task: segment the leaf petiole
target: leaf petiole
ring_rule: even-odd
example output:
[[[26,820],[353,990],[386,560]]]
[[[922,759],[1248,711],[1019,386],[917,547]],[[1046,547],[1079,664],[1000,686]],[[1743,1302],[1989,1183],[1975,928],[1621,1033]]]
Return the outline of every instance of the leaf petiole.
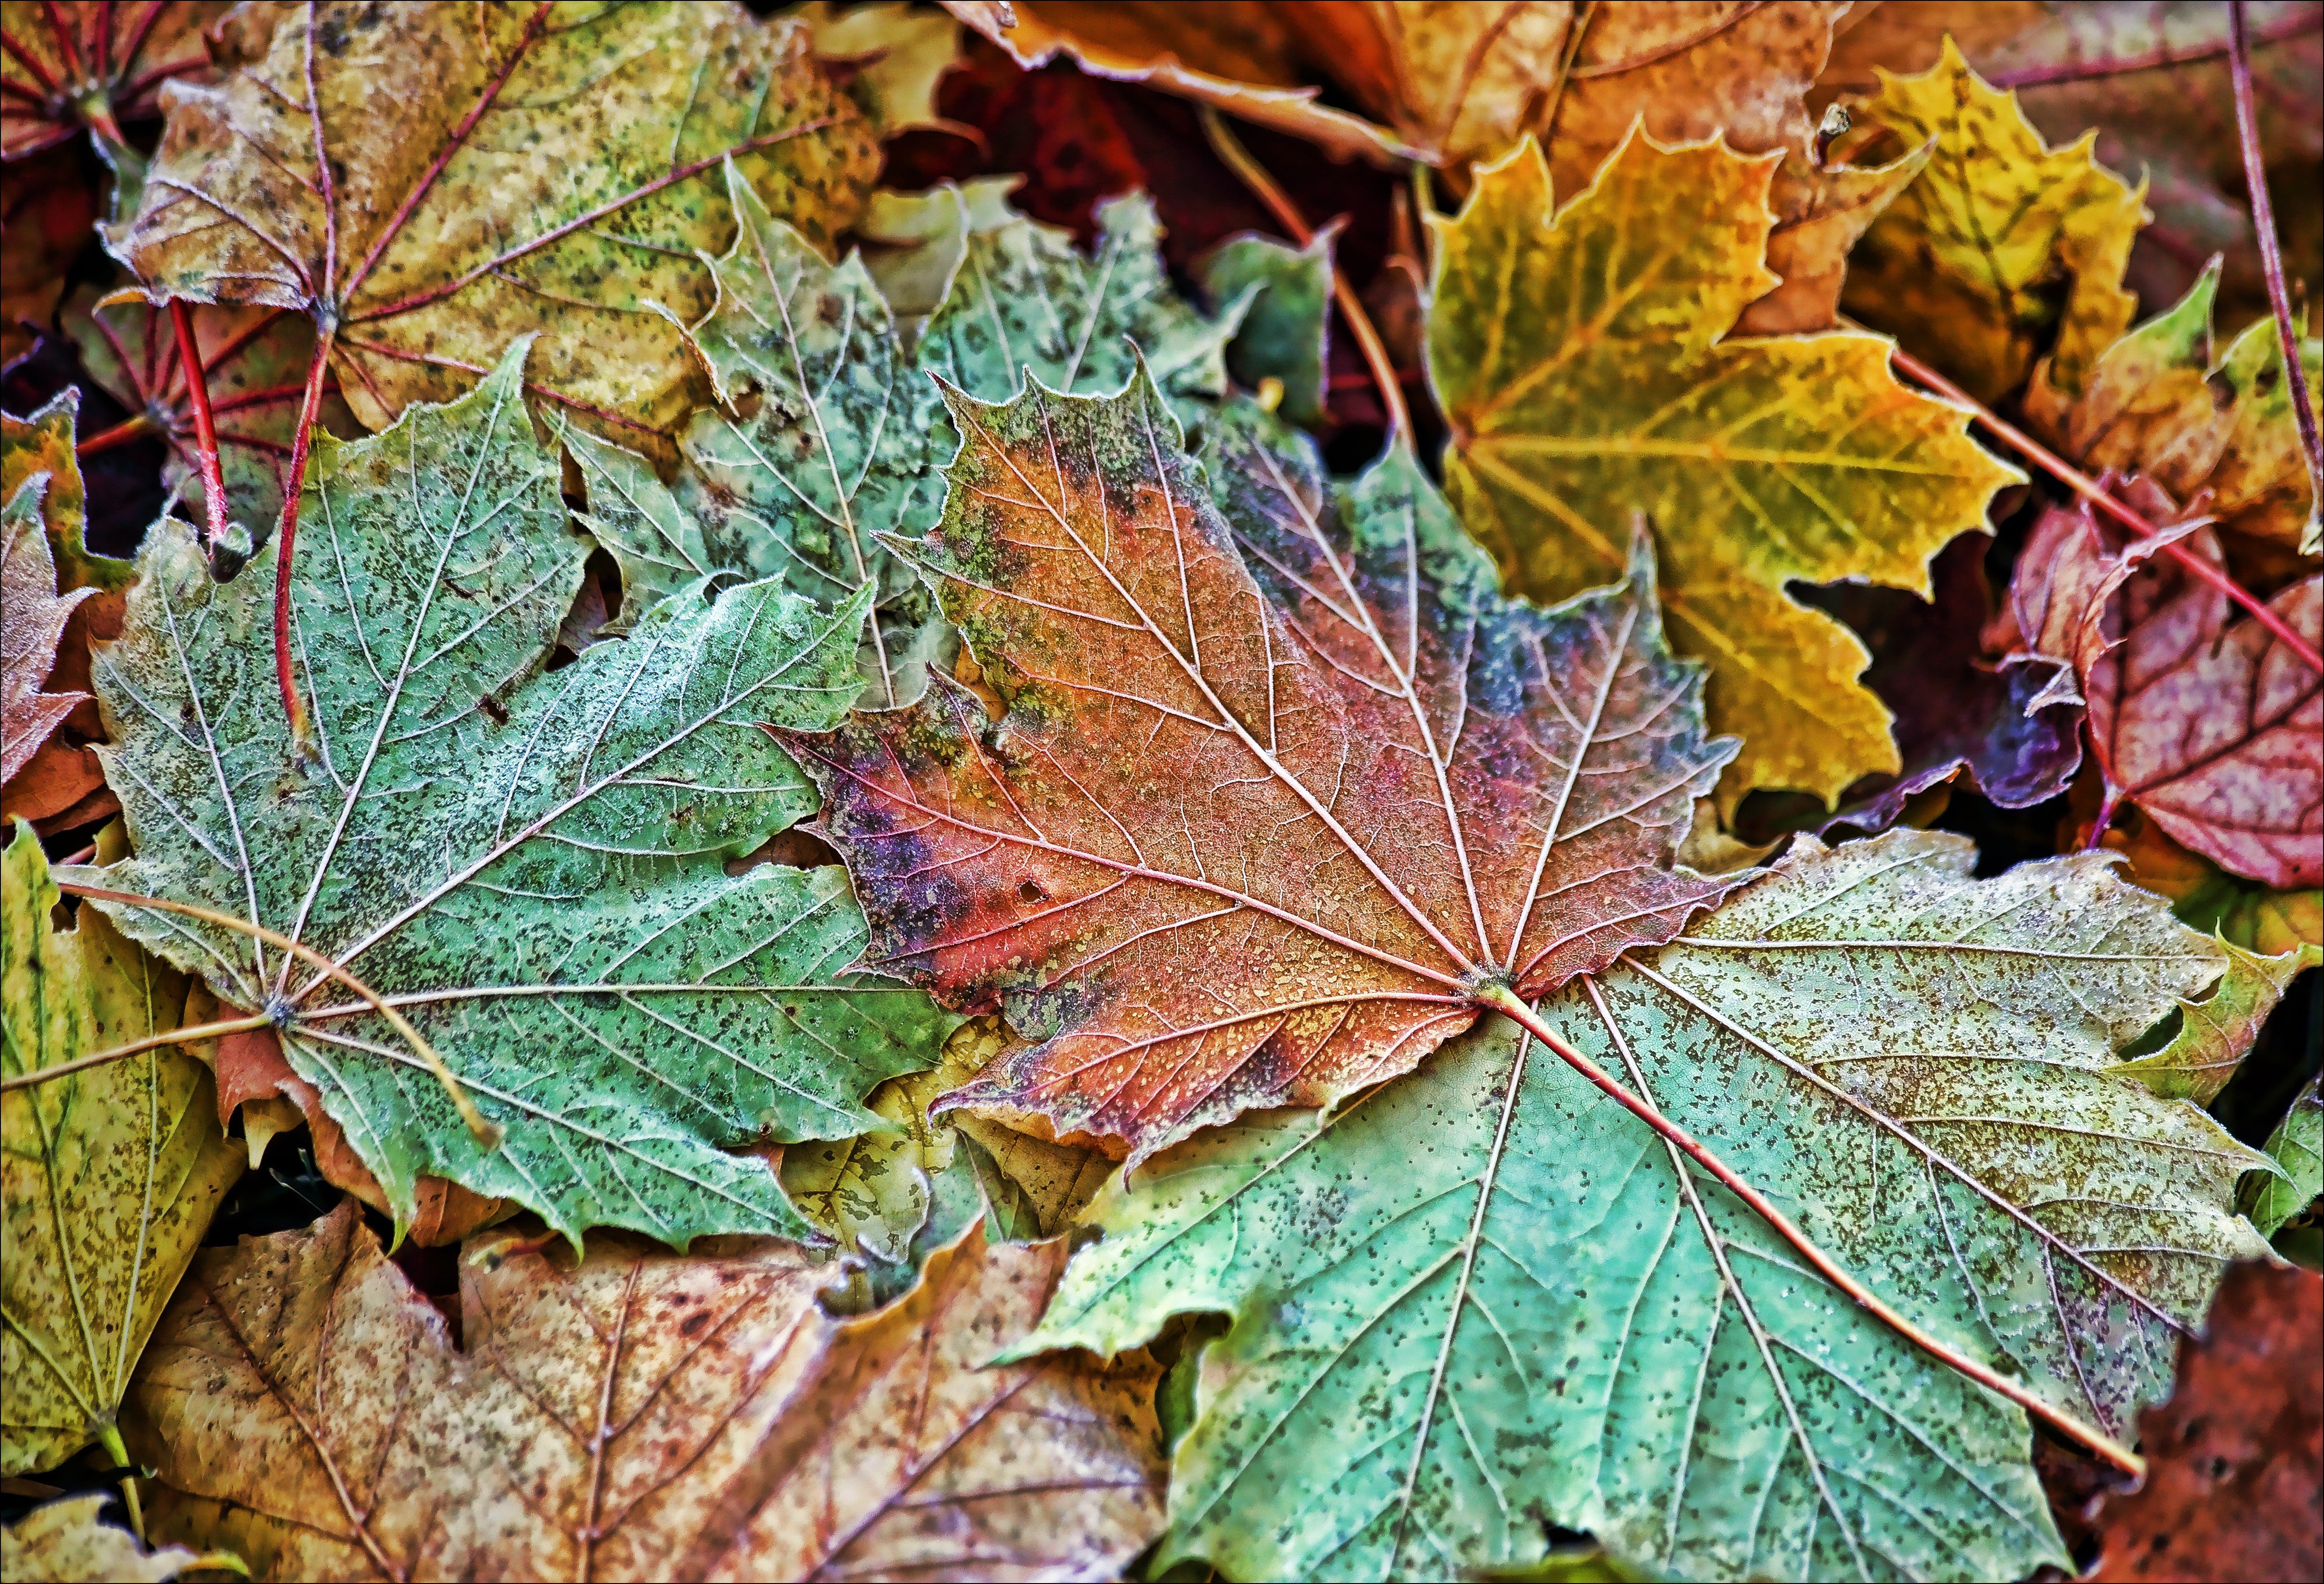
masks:
[[[0,1079],[0,1091],[29,1087],[162,1046],[195,1043],[272,1026],[272,1018],[259,1014],[159,1032],[98,1053],[35,1071]]]
[[[2099,1430],[2085,1424],[1931,1335],[1866,1287],[1729,1166],[1649,1102],[1628,1091],[1589,1058],[1564,1041],[1534,1008],[1505,984],[1491,984],[1477,990],[1477,1002],[1510,1017],[1588,1081],[1649,1126],[1672,1147],[1702,1167],[1761,1218],[1821,1275],[1897,1334],[1945,1366],[1988,1388],[2106,1461],[2137,1478],[2144,1476],[2145,1460]]]
[[[295,744],[303,755],[310,740],[310,721],[293,669],[290,641],[290,589],[296,532],[311,435],[317,424],[336,327],[318,325],[317,344],[304,389],[289,466],[283,483],[282,502],[276,530],[277,578],[274,597],[274,658],[278,686]],[[189,366],[189,373],[198,382],[199,375]],[[214,458],[215,445],[206,447]]]
[[[226,501],[213,412],[198,344],[186,301],[172,298],[169,307],[186,381],[197,437],[197,460],[206,496],[206,524],[200,539],[206,556],[213,545],[223,542],[226,522]]]

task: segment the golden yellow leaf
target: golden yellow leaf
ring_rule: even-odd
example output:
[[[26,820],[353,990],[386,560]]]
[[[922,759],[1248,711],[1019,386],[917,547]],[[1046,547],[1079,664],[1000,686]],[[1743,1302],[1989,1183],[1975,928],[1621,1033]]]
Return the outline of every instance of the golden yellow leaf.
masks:
[[[1743,158],[1716,143],[1666,149],[1635,134],[1590,188],[1554,217],[1549,170],[1532,143],[1480,173],[1460,217],[1442,225],[1430,327],[1430,372],[1452,431],[1445,480],[1462,519],[1527,594],[1552,601],[1621,575],[1634,517],[1651,520],[1661,548],[1665,611],[1674,647],[1711,665],[1710,729],[1741,735],[1746,747],[1718,794],[1727,810],[1751,787],[1793,787],[1830,799],[1862,773],[1896,766],[1886,707],[1856,680],[1868,657],[1848,630],[1790,599],[1784,583],[1856,576],[1927,593],[1927,557],[1957,533],[1983,527],[1985,503],[2015,474],[1969,441],[1960,411],[1903,388],[1888,372],[1885,341],[1847,333],[1751,341],[1722,338],[1744,307],[1773,284],[1761,262],[1771,222],[1766,197],[1775,158]]]

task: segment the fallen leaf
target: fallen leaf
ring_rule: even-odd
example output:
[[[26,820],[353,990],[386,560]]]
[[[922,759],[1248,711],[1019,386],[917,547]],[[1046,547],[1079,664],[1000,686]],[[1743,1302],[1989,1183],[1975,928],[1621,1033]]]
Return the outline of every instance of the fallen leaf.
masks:
[[[315,342],[312,322],[281,309],[199,306],[189,310],[197,346],[200,348],[228,503],[226,520],[244,523],[256,548],[270,537],[281,508],[283,483]],[[205,502],[191,397],[178,343],[168,315],[139,301],[99,304],[95,291],[82,291],[67,307],[62,320],[92,381],[167,442],[170,451],[162,471],[162,485],[189,520],[204,520]],[[326,388],[318,421],[338,438],[355,438],[364,433],[333,385]]]
[[[1886,342],[1859,333],[1725,342],[1733,318],[1775,282],[1759,265],[1770,223],[1765,198],[1775,160],[1741,158],[1716,143],[1665,150],[1640,135],[1554,218],[1546,164],[1531,144],[1484,170],[1459,218],[1440,224],[1429,331],[1429,373],[1453,434],[1445,459],[1446,487],[1463,524],[1490,548],[1515,586],[1550,601],[1620,571],[1634,519],[1643,511],[1657,533],[1674,649],[1708,662],[1711,727],[1741,735],[1745,746],[1718,794],[1724,815],[1753,787],[1797,788],[1829,802],[1863,774],[1900,769],[1885,706],[1855,679],[1869,657],[1847,629],[1791,599],[1785,583],[1858,577],[1928,594],[1927,559],[1957,533],[1984,527],[1985,504],[2015,474],[1969,441],[1960,411],[1904,389],[1888,371]]]
[[[1314,142],[1340,158],[1363,158],[1377,165],[1428,155],[1384,128],[1316,102],[1318,88],[1307,84],[1290,50],[1286,21],[1273,14],[1281,8],[1248,0],[1197,6],[1124,0],[1095,5],[1048,0],[1037,4],[989,0],[945,0],[945,9],[1007,53],[1028,74],[1063,55],[1089,74],[1113,80],[1140,83],[1206,104],[1244,120]]]
[[[826,608],[869,593],[859,651],[866,705],[890,707],[920,695],[929,664],[947,662],[951,635],[925,585],[875,537],[923,532],[936,521],[957,435],[931,374],[983,399],[1003,400],[1030,373],[1061,391],[1114,391],[1131,373],[1139,347],[1188,417],[1228,388],[1222,352],[1240,309],[1207,320],[1170,291],[1151,206],[1135,195],[1102,205],[1096,254],[1084,258],[1065,235],[988,203],[946,194],[955,226],[922,244],[931,252],[959,251],[940,304],[907,346],[868,269],[853,258],[835,268],[738,182],[732,195],[742,225],[734,250],[718,262],[719,309],[688,335],[720,400],[685,428],[677,479],[665,484],[647,458],[568,429],[565,435],[587,483],[589,524],[622,565],[626,600],[640,612],[707,572],[771,577]]]
[[[2319,1195],[2324,1195],[2324,1096],[2313,1078],[2295,1098],[2284,1118],[2265,1143],[2265,1153],[2274,1161],[2282,1174],[2255,1173],[2246,1180],[2242,1203],[2246,1214],[2264,1236],[2273,1236],[2285,1223],[2307,1213]]]
[[[1693,675],[1662,649],[1649,553],[1640,545],[1627,584],[1546,613],[1505,598],[1407,450],[1395,447],[1352,489],[1331,491],[1305,437],[1246,408],[1218,416],[1200,468],[1185,457],[1154,382],[1142,377],[1117,398],[1060,398],[1035,384],[1005,406],[949,398],[965,441],[942,522],[926,540],[890,544],[923,571],[1008,713],[995,724],[975,693],[938,675],[914,710],[857,714],[833,737],[785,736],[827,799],[822,826],[848,860],[872,931],[865,965],[907,976],[969,1010],[998,1006],[1038,1043],[1010,1053],[945,1101],[1043,1115],[1063,1140],[1121,1139],[1131,1160],[1256,1105],[1323,1103],[1404,1071],[1475,1018],[1471,977],[1505,974],[1531,995],[1675,930],[1689,911],[1731,886],[1668,867],[1692,807],[1732,749],[1701,732]]]
[[[215,1124],[209,1075],[180,1048],[166,1045],[0,1094],[1,1217],[9,1253],[0,1277],[0,1360],[7,1383],[5,1418],[0,1418],[0,1474],[46,1470],[94,1442],[124,1464],[115,1415],[161,1310],[242,1166],[240,1148]],[[186,981],[123,940],[94,909],[82,909],[72,931],[53,931],[50,913],[60,898],[36,836],[21,823],[5,852],[5,961],[0,962],[5,1073],[11,1080],[179,1027],[187,1004]]]
[[[1318,230],[1306,246],[1296,248],[1272,238],[1248,233],[1229,238],[1199,261],[1194,272],[1211,303],[1223,310],[1255,289],[1227,355],[1229,365],[1241,384],[1255,390],[1272,378],[1282,387],[1280,411],[1294,423],[1316,426],[1326,419],[1333,250],[1342,226],[1336,221]]]
[[[2104,1497],[2096,1524],[2101,1548],[2093,1582],[2227,1579],[2292,1583],[2324,1572],[2324,1367],[2314,1342],[2324,1322],[2324,1279],[2307,1271],[2248,1262],[2227,1273],[2201,1337],[2181,1340],[2179,1388],[2168,1404],[2142,1414],[2140,1430],[2150,1469],[2137,1491]]]
[[[1039,1331],[1017,1349],[1137,1347],[1171,1313],[1225,1311],[1235,1324],[1204,1358],[1197,1421],[1175,1459],[1171,1531],[1157,1562],[1201,1556],[1229,1577],[1455,1577],[1536,1562],[1548,1524],[1590,1531],[1628,1565],[1678,1578],[2017,1577],[2063,1561],[2019,1412],[1949,1374],[1821,1287],[1746,1209],[1508,1021],[1492,1020],[1443,1048],[1421,1071],[1335,1111],[1256,1116],[1185,1143],[1103,1193],[1092,1217],[1104,1236],[1078,1253]],[[1962,837],[1903,831],[1830,850],[1803,836],[1775,870],[1669,944],[1646,949],[1538,1004],[1548,1022],[1800,1217],[1831,1252],[1926,1326],[2051,1402],[2111,1427],[2168,1391],[2171,1340],[2200,1324],[2223,1259],[2263,1251],[2232,1206],[2237,1175],[2261,1160],[2195,1109],[2162,1101],[2107,1071],[2120,1048],[2220,972],[2219,952],[2089,855],[2035,862],[1978,882]]]
[[[57,647],[73,607],[98,591],[86,586],[60,596],[42,508],[50,478],[37,473],[25,479],[0,509],[0,587],[5,587],[5,611],[0,611],[0,782],[12,781],[75,706],[90,695],[78,692],[43,693],[56,658]]]
[[[2144,195],[2094,161],[2091,135],[2053,151],[2028,123],[2011,94],[1990,87],[1948,41],[1938,65],[1916,78],[1880,72],[1881,90],[1852,106],[1859,124],[1885,128],[1910,149],[1935,141],[1929,164],[1867,231],[1850,260],[1843,305],[1864,323],[1895,334],[1908,350],[1944,369],[1978,400],[1991,403],[2034,377],[2033,404],[2079,397],[2099,355],[2127,329],[2137,305],[2121,279],[2144,212]]]
[[[853,222],[877,160],[869,123],[816,66],[803,23],[762,23],[732,5],[625,6],[550,26],[551,8],[378,7],[348,2],[310,9],[245,8],[227,25],[220,84],[170,89],[169,121],[140,211],[115,246],[152,299],[299,310],[327,334],[344,398],[363,424],[378,430],[415,400],[444,401],[470,387],[519,336],[539,331],[534,391],[592,426],[660,446],[695,401],[677,326],[710,305],[710,273],[696,253],[722,251],[734,234],[718,170],[731,157],[768,203],[822,245]]]
[[[14,161],[76,139],[85,126],[115,176],[115,214],[134,212],[146,157],[124,136],[122,122],[150,121],[162,113],[162,88],[172,80],[197,80],[208,73],[210,62],[202,32],[229,8],[217,0],[150,0],[144,6],[116,5],[106,0],[50,0],[36,14],[30,5],[12,7],[5,60],[0,59],[0,157]]]
[[[2080,710],[2070,701],[2039,702],[2054,668],[2034,659],[1996,661],[1985,652],[1983,639],[1995,606],[1983,566],[1989,541],[1984,534],[1967,534],[1947,546],[1931,564],[1932,599],[1854,583],[1801,592],[1802,600],[1846,622],[1869,649],[1874,659],[1860,678],[1893,713],[1892,733],[1902,769],[1877,791],[1858,787],[1823,828],[1847,824],[1868,832],[1885,829],[1901,815],[1912,797],[1955,778],[2001,807],[2024,809],[2065,792],[2081,763]]]
[[[2163,1099],[2184,1099],[2208,1106],[2234,1074],[2260,1030],[2297,973],[2324,965],[2324,948],[2306,944],[2275,956],[2264,956],[2224,942],[2227,966],[2217,990],[2201,1002],[2181,1001],[2181,1026],[2162,1050],[2119,1064],[2116,1073],[2144,1082]]]
[[[1933,149],[1932,141],[1886,163],[1868,166],[1815,164],[1789,148],[1771,183],[1767,201],[1775,220],[1767,236],[1766,263],[1782,283],[1746,307],[1732,333],[1753,336],[1830,330],[1836,323],[1850,255],[1859,239],[1893,201],[1920,176]]]
[[[2208,511],[2224,530],[2286,549],[2298,545],[2310,511],[2312,489],[2301,447],[2278,336],[2272,321],[2253,324],[2215,357],[2211,318],[2220,273],[2215,261],[2181,301],[2140,326],[2104,353],[2080,401],[2044,416],[2066,456],[2091,471],[2139,472],[2181,502],[2209,492]],[[2310,336],[2300,343],[2313,401],[2324,411],[2324,342]]]
[[[2111,828],[2093,837],[2094,817],[2103,798],[2099,778],[2093,772],[2078,779],[2072,793],[2072,831],[2060,830],[2060,846],[2072,851],[2096,843],[2126,855],[2134,882],[2171,899],[2175,915],[2192,927],[2264,956],[2279,956],[2305,944],[2324,948],[2324,889],[2278,892],[2235,876],[2176,843],[2134,806],[2120,809]]]
[[[97,196],[82,177],[76,151],[61,148],[8,168],[5,188],[0,189],[0,365],[13,365],[29,354],[42,333],[50,329],[66,284],[66,273],[88,242],[97,215]]]
[[[167,522],[148,539],[122,640],[100,652],[94,679],[115,742],[100,751],[124,803],[135,857],[80,877],[101,887],[201,906],[290,935],[396,997],[504,1140],[483,1147],[418,1054],[361,999],[310,963],[209,922],[107,903],[123,928],[207,981],[225,1004],[286,1008],[283,1050],[406,1222],[423,1173],[538,1210],[560,1232],[626,1225],[673,1242],[722,1230],[804,1232],[761,1158],[727,1152],[754,1143],[856,1134],[876,1121],[855,1102],[882,1079],[929,1065],[952,1021],[916,992],[839,972],[862,939],[862,922],[838,870],[724,869],[813,808],[813,790],[761,726],[832,723],[853,696],[861,599],[826,614],[763,582],[667,600],[630,632],[542,675],[592,546],[567,526],[557,451],[538,442],[520,397],[523,342],[472,393],[448,407],[417,407],[390,432],[351,444],[318,437],[303,512],[317,532],[289,590],[315,715],[315,752],[302,754],[248,664],[272,624],[272,561],[216,584],[188,530]]]
[[[898,0],[877,0],[840,8],[824,0],[807,0],[779,14],[781,19],[796,17],[807,25],[816,58],[853,77],[851,89],[882,137],[914,128],[945,124],[935,102],[938,80],[958,61],[960,29],[952,18],[921,11]]]
[[[134,578],[135,567],[131,561],[90,553],[86,545],[87,502],[77,449],[79,393],[67,389],[26,418],[0,412],[0,501],[14,500],[25,481],[34,474],[45,474],[49,479],[40,507],[56,567],[58,590],[66,593],[90,586],[107,591],[123,588]]]
[[[815,1303],[826,1275],[790,1245],[733,1239],[682,1257],[619,1235],[598,1235],[578,1267],[505,1230],[472,1239],[461,1256],[458,1344],[445,1319],[389,1261],[350,1206],[309,1228],[206,1253],[185,1285],[137,1386],[130,1437],[160,1473],[149,1519],[154,1534],[238,1550],[259,1579],[504,1576],[621,1579],[1114,1576],[1160,1525],[1162,1470],[1151,1363],[1133,1358],[1111,1369],[1068,1360],[982,1368],[1030,1325],[1065,1265],[1064,1246],[989,1247],[976,1229],[931,1258],[927,1280],[903,1301],[863,1320],[832,1320]]]
[[[226,1559],[170,1545],[150,1552],[127,1529],[101,1522],[99,1514],[111,1497],[101,1491],[55,1500],[33,1510],[17,1523],[0,1529],[0,1561],[14,1584],[163,1584],[189,1570],[221,1567]]]

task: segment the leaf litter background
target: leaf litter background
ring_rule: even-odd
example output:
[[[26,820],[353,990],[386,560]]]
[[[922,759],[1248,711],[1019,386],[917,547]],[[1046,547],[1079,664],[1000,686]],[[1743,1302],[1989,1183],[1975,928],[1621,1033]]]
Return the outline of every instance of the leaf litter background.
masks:
[[[1066,5],[488,8],[440,39],[453,8],[9,5],[5,99],[7,778],[7,1076],[151,1038],[135,1054],[6,1091],[6,1540],[10,1577],[335,1576],[2311,1577],[2324,1547],[2314,1318],[2317,1262],[2319,678],[2187,564],[2214,567],[2317,641],[2311,493],[2253,243],[2219,5]],[[2250,6],[2258,130],[2299,313],[2324,273],[2316,5]],[[1739,1171],[1885,1303],[2038,1409],[2140,1446],[2143,1487],[1829,1290],[1765,1220],[1542,1041],[1592,1060]],[[1918,384],[1862,324],[2038,437],[2165,532],[2145,546]],[[275,524],[293,465],[304,489],[287,609],[309,739],[292,741],[272,672]],[[185,913],[57,898],[50,876],[287,928],[317,959]],[[1197,119],[1207,105],[1294,200],[1286,217]],[[1335,287],[1361,301],[1397,391],[1385,401]],[[171,296],[207,364],[208,419],[185,373]],[[362,139],[375,78],[429,61]],[[1479,999],[1504,977],[1536,1008],[1532,1033]],[[309,94],[346,160],[313,170]],[[401,1008],[401,1027],[319,966],[333,962]]]

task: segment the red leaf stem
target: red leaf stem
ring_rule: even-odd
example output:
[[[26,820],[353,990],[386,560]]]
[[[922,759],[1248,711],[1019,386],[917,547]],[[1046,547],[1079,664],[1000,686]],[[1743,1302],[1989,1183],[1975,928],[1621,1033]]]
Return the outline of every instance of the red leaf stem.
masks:
[[[206,552],[222,539],[226,522],[226,500],[211,407],[203,366],[189,307],[183,299],[172,299],[169,306],[178,345],[181,367],[185,369],[197,438],[196,458],[206,496],[206,521],[201,542]]]

